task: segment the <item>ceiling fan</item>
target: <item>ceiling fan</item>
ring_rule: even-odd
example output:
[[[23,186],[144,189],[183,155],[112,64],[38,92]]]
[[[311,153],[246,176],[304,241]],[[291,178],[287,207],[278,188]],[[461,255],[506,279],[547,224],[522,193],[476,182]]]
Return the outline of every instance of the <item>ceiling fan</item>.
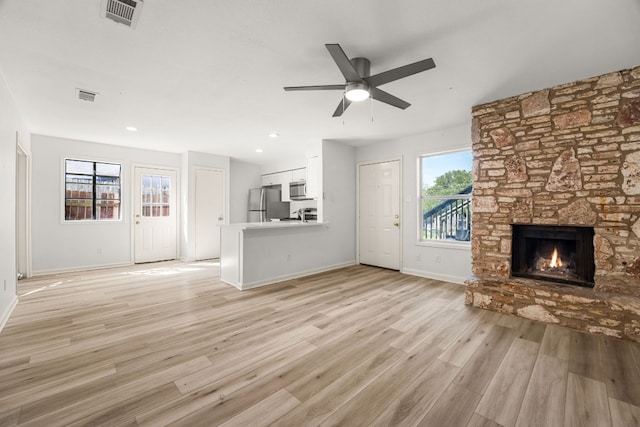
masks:
[[[388,93],[378,88],[378,86],[424,71],[435,68],[435,64],[432,58],[423,60],[370,76],[370,61],[366,58],[357,58],[349,59],[339,44],[325,44],[326,47],[346,80],[345,84],[306,86],[283,87],[285,91],[330,90],[344,90],[344,95],[332,117],[340,117],[351,103],[361,101],[370,97],[377,100],[401,109],[405,109],[411,105],[407,102]]]

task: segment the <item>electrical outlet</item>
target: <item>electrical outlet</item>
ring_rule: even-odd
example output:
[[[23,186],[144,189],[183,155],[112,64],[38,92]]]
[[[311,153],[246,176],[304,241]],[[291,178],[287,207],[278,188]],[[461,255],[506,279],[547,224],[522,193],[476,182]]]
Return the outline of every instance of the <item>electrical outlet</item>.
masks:
[[[102,248],[97,248],[97,254],[102,254]]]
[[[421,254],[417,254],[416,257],[416,261],[421,261]]]
[[[441,256],[439,255],[438,254],[435,258],[435,263],[441,263]]]

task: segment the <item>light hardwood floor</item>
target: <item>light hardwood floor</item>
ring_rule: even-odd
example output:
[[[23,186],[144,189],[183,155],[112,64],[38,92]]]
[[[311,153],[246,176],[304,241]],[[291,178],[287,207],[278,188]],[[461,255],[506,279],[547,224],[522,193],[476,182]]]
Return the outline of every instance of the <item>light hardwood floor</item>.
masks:
[[[332,425],[355,426],[640,426],[640,345],[594,336],[464,306],[464,287],[365,266],[356,266],[243,292],[219,282],[217,264],[210,262],[187,264],[173,262],[44,277],[19,282],[20,301],[0,336],[0,425],[74,426],[79,425],[281,426]]]

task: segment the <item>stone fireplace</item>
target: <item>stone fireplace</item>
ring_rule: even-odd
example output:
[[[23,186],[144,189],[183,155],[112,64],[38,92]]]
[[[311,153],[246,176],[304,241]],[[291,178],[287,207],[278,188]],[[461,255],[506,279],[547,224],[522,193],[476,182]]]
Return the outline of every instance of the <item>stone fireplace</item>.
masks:
[[[640,67],[629,69],[473,107],[472,135],[474,158],[474,176],[472,230],[472,277],[467,280],[466,303],[487,309],[565,326],[587,332],[640,341]]]

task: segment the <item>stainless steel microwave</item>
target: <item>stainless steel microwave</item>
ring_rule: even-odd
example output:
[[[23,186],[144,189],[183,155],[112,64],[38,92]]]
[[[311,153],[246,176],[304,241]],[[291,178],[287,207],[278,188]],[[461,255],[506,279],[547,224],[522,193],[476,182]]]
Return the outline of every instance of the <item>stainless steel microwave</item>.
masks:
[[[309,199],[306,194],[306,181],[298,181],[294,182],[291,182],[289,186],[290,194],[290,200],[307,200]]]

